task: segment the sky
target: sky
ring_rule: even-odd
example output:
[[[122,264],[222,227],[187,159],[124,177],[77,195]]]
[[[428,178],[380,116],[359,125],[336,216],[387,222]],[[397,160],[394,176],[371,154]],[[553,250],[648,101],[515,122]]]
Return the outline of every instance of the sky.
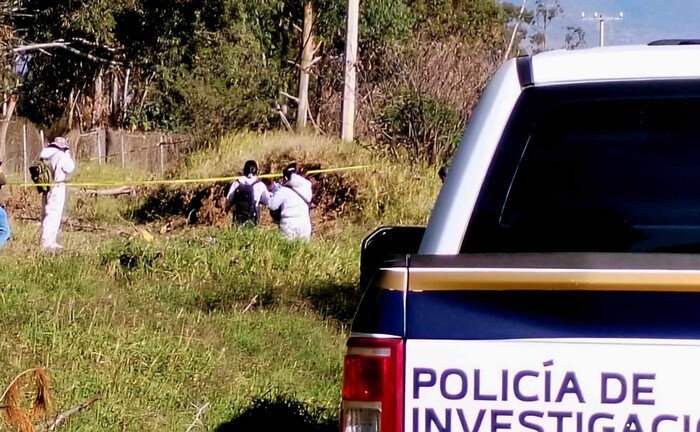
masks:
[[[700,0],[559,0],[565,13],[552,22],[552,32],[548,31],[548,46],[563,46],[566,26],[580,26],[585,30],[587,47],[598,46],[598,22],[581,20],[581,13],[585,12],[587,16],[592,16],[594,12],[608,16],[616,16],[623,12],[624,19],[620,21],[608,21],[605,25],[605,45],[646,44],[654,40],[683,38],[700,39]],[[528,7],[533,8],[535,0],[528,0]],[[519,5],[518,0],[510,1]]]

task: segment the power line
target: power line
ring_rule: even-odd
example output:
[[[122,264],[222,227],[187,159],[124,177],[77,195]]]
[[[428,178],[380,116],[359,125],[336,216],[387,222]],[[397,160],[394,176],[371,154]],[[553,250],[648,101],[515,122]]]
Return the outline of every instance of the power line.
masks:
[[[605,30],[605,21],[619,21],[623,20],[623,14],[621,11],[618,16],[614,16],[608,17],[597,13],[595,11],[592,17],[586,17],[584,12],[582,12],[581,17],[582,21],[599,21],[599,46],[604,46]]]

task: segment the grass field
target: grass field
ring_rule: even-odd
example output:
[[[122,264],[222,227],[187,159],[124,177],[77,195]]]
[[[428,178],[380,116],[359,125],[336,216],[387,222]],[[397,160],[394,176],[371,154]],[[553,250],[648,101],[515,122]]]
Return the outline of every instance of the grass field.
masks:
[[[272,225],[257,229],[188,225],[160,234],[161,220],[139,225],[132,217],[145,198],[124,197],[72,198],[68,214],[75,224],[67,227],[60,238],[67,250],[57,255],[41,254],[37,247],[38,225],[35,221],[13,219],[14,238],[0,256],[3,268],[0,279],[0,384],[4,388],[19,372],[40,364],[50,372],[56,412],[99,394],[102,398],[92,408],[73,417],[61,430],[72,431],[186,431],[199,407],[209,404],[202,418],[206,430],[268,430],[283,424],[285,430],[337,430],[342,360],[348,325],[360,294],[357,287],[360,239],[374,227],[385,224],[424,224],[439,184],[433,169],[417,168],[375,157],[367,150],[322,139],[278,134],[274,135],[240,135],[227,138],[218,150],[194,154],[172,174],[199,178],[233,174],[249,156],[257,159],[268,169],[278,170],[283,160],[314,161],[326,166],[372,164],[370,170],[347,172],[337,181],[357,189],[347,207],[308,243],[284,241]],[[81,165],[79,180],[146,178],[148,173],[126,173]]]

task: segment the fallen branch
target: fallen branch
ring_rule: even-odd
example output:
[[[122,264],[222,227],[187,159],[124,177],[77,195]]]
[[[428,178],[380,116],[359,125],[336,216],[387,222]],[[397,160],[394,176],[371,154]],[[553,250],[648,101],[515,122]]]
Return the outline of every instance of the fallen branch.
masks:
[[[245,313],[249,311],[253,306],[257,304],[258,300],[258,295],[255,295],[250,302],[243,311],[242,313]]]
[[[121,186],[116,188],[96,190],[94,189],[81,189],[79,193],[91,196],[106,196],[129,195],[134,194],[137,190],[137,188],[133,186]]]
[[[92,225],[81,225],[70,223],[69,222],[70,229],[74,231],[90,232],[105,231],[107,229]]]
[[[196,427],[200,427],[205,428],[205,426],[201,420],[201,417],[205,410],[209,408],[210,405],[211,404],[207,403],[201,407],[197,407],[197,406],[193,404],[194,407],[198,410],[193,421],[186,430],[186,432],[189,432]]]
[[[97,401],[101,399],[100,395],[96,395],[91,398],[63,412],[58,414],[52,419],[41,423],[35,426],[36,432],[49,431],[54,431],[68,420],[69,417],[78,413],[83,410],[88,408]]]

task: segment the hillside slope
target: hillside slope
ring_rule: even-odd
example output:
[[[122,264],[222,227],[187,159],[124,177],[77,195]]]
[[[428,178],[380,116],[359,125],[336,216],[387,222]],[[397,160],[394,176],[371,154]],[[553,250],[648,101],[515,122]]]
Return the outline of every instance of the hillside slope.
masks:
[[[72,197],[63,239],[67,251],[55,256],[40,253],[37,245],[38,225],[12,214],[15,236],[3,253],[0,277],[0,358],[6,366],[0,370],[0,383],[8,383],[20,372],[40,363],[52,376],[56,410],[66,409],[98,393],[103,398],[89,410],[74,417],[61,431],[147,430],[185,431],[200,406],[210,404],[202,419],[208,430],[262,430],[274,417],[291,430],[337,430],[342,358],[348,325],[360,294],[357,286],[360,239],[376,226],[395,223],[424,224],[440,183],[433,168],[416,168],[376,156],[361,147],[310,137],[253,134],[228,137],[217,150],[194,154],[172,176],[199,178],[234,174],[248,157],[257,159],[266,171],[276,171],[290,160],[327,167],[371,164],[371,168],[319,177],[320,193],[329,198],[344,190],[348,199],[331,217],[319,219],[318,232],[310,243],[286,242],[270,224],[257,229],[231,227],[226,216],[201,217],[195,222],[181,211],[160,214],[148,204],[170,196],[191,197],[205,189],[212,193],[212,184],[146,189],[141,197]],[[81,180],[102,176],[102,170],[81,164]],[[37,196],[13,190],[13,202],[33,203]],[[148,174],[108,172],[104,176],[146,178]],[[222,197],[212,196],[208,213],[216,213]],[[35,209],[14,207],[13,212],[25,211],[31,217]],[[152,213],[139,219],[146,208]]]

